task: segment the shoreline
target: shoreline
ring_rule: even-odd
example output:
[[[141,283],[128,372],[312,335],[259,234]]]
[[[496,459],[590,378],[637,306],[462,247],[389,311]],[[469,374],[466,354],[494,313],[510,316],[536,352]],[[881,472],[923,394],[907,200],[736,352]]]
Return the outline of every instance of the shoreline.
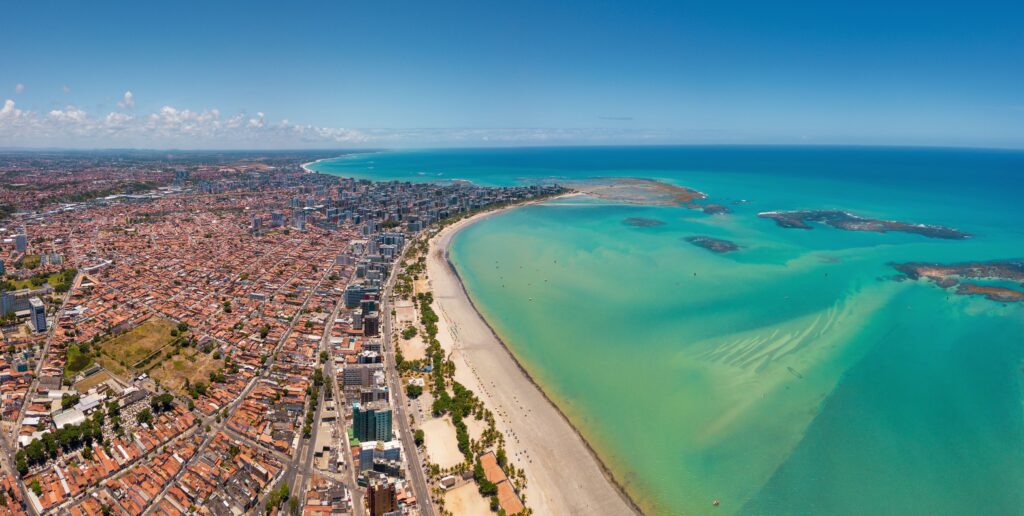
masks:
[[[314,165],[322,161],[330,159],[337,159],[336,158],[323,158],[310,162],[301,164],[300,166],[306,173],[313,174],[318,174],[319,172],[315,170],[309,168],[309,166]]]
[[[345,178],[358,179],[357,177],[350,175],[345,175],[328,172],[322,172],[309,168],[311,166],[324,161],[333,160],[367,154],[372,154],[382,152],[381,150],[369,150],[365,151],[356,151],[340,154],[337,156],[322,158],[309,162],[301,164],[300,166],[306,173],[315,174],[322,174]],[[374,179],[376,181],[380,180]]]
[[[513,455],[510,460],[528,476],[528,503],[538,514],[546,514],[643,513],[640,507],[629,495],[581,432],[526,369],[503,339],[498,335],[477,308],[449,256],[452,239],[462,230],[486,218],[515,208],[584,194],[573,192],[562,196],[505,207],[472,216],[443,228],[428,241],[427,276],[434,294],[434,304],[441,316],[439,338],[452,360],[461,359],[466,368],[456,368],[456,377],[461,369],[475,377],[474,391],[499,416],[496,421],[510,444],[515,443],[530,459]],[[559,472],[571,468],[574,484],[568,484]],[[469,329],[474,342],[466,343],[461,334],[463,329]],[[491,380],[491,390],[483,383]],[[540,423],[532,423],[539,417]],[[553,464],[542,464],[546,460]]]

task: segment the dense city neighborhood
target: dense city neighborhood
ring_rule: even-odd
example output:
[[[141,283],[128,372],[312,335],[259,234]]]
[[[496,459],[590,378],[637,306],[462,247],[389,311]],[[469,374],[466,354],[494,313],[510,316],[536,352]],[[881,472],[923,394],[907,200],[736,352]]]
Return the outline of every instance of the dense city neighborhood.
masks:
[[[0,504],[8,514],[445,514],[446,492],[470,484],[479,502],[504,515],[527,512],[522,493],[525,482],[506,455],[491,414],[467,389],[454,380],[436,337],[430,294],[422,267],[428,233],[451,221],[482,210],[563,193],[555,186],[484,188],[465,183],[373,182],[310,172],[301,164],[333,154],[116,154],[70,153],[0,154],[0,409],[2,413]]]

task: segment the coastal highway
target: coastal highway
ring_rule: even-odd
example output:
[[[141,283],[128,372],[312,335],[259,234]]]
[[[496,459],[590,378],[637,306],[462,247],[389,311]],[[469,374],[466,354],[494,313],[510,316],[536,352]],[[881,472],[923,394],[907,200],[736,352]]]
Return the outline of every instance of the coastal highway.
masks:
[[[394,410],[393,415],[393,423],[397,423],[411,481],[421,516],[434,516],[434,510],[430,497],[430,491],[426,481],[420,457],[410,428],[409,417],[406,410],[407,404],[405,393],[402,389],[394,355],[394,344],[391,339],[392,331],[391,298],[399,267],[409,246],[408,243],[394,264],[381,297],[382,302],[381,313],[385,322],[381,331],[384,354],[384,368],[389,389],[391,393]]]

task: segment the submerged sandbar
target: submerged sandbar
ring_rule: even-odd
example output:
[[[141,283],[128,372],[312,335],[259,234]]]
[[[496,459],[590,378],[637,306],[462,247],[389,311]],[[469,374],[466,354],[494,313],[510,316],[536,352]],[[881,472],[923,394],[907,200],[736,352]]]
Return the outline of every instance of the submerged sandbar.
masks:
[[[694,245],[718,254],[722,254],[736,251],[740,249],[740,246],[731,241],[707,236],[695,236],[685,237],[684,240]]]

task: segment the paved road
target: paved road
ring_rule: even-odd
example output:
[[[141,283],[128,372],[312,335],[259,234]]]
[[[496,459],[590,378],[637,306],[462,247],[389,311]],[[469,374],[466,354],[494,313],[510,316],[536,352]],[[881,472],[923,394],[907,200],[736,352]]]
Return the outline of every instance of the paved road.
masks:
[[[410,479],[422,516],[434,516],[434,509],[431,501],[429,487],[426,481],[418,451],[416,447],[407,412],[407,402],[404,390],[402,390],[394,355],[394,345],[391,341],[392,327],[391,305],[390,300],[400,263],[404,256],[404,251],[395,262],[381,298],[384,323],[382,330],[382,339],[384,352],[384,363],[389,390],[392,395],[394,409],[393,422],[397,422],[403,449],[409,468]]]

